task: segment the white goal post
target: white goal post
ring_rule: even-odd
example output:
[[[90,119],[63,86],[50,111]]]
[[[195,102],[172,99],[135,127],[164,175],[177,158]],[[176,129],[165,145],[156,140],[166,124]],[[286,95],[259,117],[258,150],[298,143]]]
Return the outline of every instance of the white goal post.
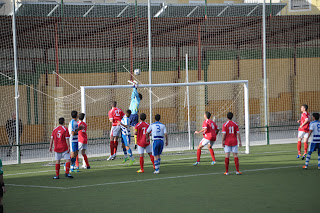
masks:
[[[245,154],[249,154],[250,147],[249,134],[250,127],[249,126],[249,99],[248,80],[237,80],[233,81],[221,81],[203,82],[181,83],[154,84],[140,84],[138,88],[148,88],[179,87],[183,87],[190,88],[198,86],[223,85],[238,84],[243,85],[244,112],[244,118],[245,140]],[[132,85],[104,85],[102,86],[81,86],[81,111],[87,114],[86,105],[86,99],[91,97],[87,95],[88,90],[109,89],[128,89],[132,88]],[[188,122],[189,148],[190,150],[191,146],[191,139],[190,135],[192,134],[190,130],[190,122]],[[189,93],[186,93],[188,97],[189,99]],[[189,108],[188,106],[188,117],[189,115]]]

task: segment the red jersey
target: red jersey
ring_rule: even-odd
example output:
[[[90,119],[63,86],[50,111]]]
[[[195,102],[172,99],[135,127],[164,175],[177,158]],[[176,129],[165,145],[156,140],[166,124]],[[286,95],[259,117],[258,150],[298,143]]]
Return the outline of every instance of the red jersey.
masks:
[[[309,132],[309,128],[310,120],[311,120],[310,118],[310,114],[307,112],[305,112],[301,114],[300,125],[300,126],[304,123],[307,118],[308,118],[308,122],[301,128],[299,127],[298,131]]]
[[[230,120],[223,124],[222,129],[222,133],[225,134],[225,145],[230,146],[234,146],[238,145],[237,137],[237,133],[239,133],[239,128],[237,124],[231,120]]]
[[[145,122],[142,122],[138,123],[135,127],[135,128],[137,131],[137,144],[142,147],[146,147],[151,144],[149,143],[151,142],[147,142],[146,139],[146,132],[149,126],[149,124]]]
[[[78,142],[85,144],[87,144],[87,132],[86,134],[87,129],[87,125],[86,123],[82,121],[78,121],[78,126],[80,127],[81,125],[85,127],[83,128],[85,129],[78,131]]]
[[[114,107],[116,108],[111,109],[108,114],[110,120],[111,118],[112,122],[112,126],[117,126],[120,121],[121,123],[121,120],[124,115],[123,111],[121,109]]]
[[[202,128],[205,128],[206,129],[203,133],[204,138],[209,140],[211,141],[215,141],[216,139],[216,129],[218,129],[217,125],[212,120],[208,119],[203,122]]]
[[[67,128],[63,126],[59,126],[55,128],[52,133],[51,138],[53,138],[54,142],[54,151],[59,153],[64,152],[68,150],[68,146],[66,142],[66,138],[67,139],[70,137],[69,132]]]

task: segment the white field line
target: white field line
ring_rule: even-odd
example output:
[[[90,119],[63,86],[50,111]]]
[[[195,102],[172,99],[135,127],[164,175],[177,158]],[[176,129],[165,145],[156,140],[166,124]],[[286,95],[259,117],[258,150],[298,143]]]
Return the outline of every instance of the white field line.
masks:
[[[29,174],[44,173],[51,172],[55,172],[55,170],[41,170],[43,171],[38,171],[30,172],[20,173],[4,174],[4,177],[11,176],[16,176]],[[182,158],[167,160],[162,160],[162,162],[166,162],[177,161],[185,160],[196,159],[196,156],[192,157]],[[112,167],[119,166],[125,166],[128,164],[121,163],[121,164],[103,165],[95,166],[94,168]],[[258,154],[270,154],[279,153],[283,153],[294,152],[292,151],[274,151],[276,152],[271,152],[255,153]],[[145,164],[150,165],[152,163],[146,160]],[[203,156],[202,159],[205,158],[211,158],[211,156]],[[214,156],[224,156],[224,154],[221,154],[217,155],[217,154]]]
[[[27,185],[7,184],[5,185],[12,186],[20,187],[39,188],[58,189],[65,189],[63,190],[74,189],[83,188],[99,186],[112,185],[116,185],[132,183],[146,182],[150,181],[165,180],[181,178],[197,177],[201,176],[216,175],[223,175],[223,172],[218,172],[214,173],[207,173],[190,175],[174,176],[168,177],[156,178],[137,180],[125,181],[115,182],[111,182],[103,183],[99,184],[85,185],[70,187],[55,187],[47,186]],[[282,167],[264,168],[258,169],[244,170],[241,172],[254,172],[261,171],[276,170],[281,169],[296,168],[301,166],[288,166],[286,167]]]

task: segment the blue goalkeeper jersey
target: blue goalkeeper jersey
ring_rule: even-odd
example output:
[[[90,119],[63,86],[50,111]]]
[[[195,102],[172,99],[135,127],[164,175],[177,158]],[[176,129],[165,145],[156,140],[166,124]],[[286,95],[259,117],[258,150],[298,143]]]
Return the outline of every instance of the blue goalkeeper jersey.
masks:
[[[138,112],[140,101],[141,101],[138,93],[136,88],[134,88],[132,92],[131,99],[131,101],[129,109],[130,109],[132,114],[137,114]]]

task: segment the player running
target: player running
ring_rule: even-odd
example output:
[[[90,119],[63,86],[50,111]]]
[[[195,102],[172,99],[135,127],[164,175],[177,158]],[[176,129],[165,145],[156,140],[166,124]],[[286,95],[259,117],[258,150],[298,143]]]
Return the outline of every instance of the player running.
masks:
[[[78,149],[81,150],[81,153],[83,157],[83,164],[82,168],[86,169],[90,169],[90,164],[89,166],[88,158],[86,154],[86,150],[88,149],[87,138],[87,124],[83,121],[85,116],[85,114],[84,113],[80,113],[79,116],[78,127],[82,126],[85,128],[78,132]],[[76,161],[76,167],[79,168],[79,159],[77,154]]]
[[[130,161],[129,165],[132,166],[135,161],[135,160],[132,154],[132,150],[130,148],[131,135],[130,130],[130,120],[129,118],[131,114],[131,110],[127,110],[126,113],[126,115],[122,118],[120,126],[121,126],[122,139],[122,143],[124,154],[124,159],[123,163],[124,163],[129,160],[129,158],[130,156]],[[127,153],[129,153],[129,156],[128,158]]]
[[[117,106],[117,102],[115,100],[112,104],[112,108],[109,112],[108,114],[109,120],[112,124],[112,126],[110,134],[110,157],[106,160],[114,160],[116,157],[117,148],[118,144],[118,138],[121,132],[120,122],[124,115],[123,111],[120,109],[115,106]]]
[[[153,152],[155,169],[154,174],[159,174],[160,172],[160,166],[161,160],[160,156],[162,152],[164,144],[164,137],[166,141],[166,146],[168,146],[168,138],[166,128],[164,124],[160,123],[160,115],[156,113],[155,118],[156,122],[150,125],[147,130],[146,139],[147,143],[151,142],[150,141],[149,137],[150,133],[152,133],[153,147]]]
[[[84,129],[84,126],[79,126],[77,122],[78,116],[78,112],[76,111],[72,111],[71,114],[72,119],[69,123],[68,130],[69,130],[70,140],[71,162],[71,172],[74,172],[75,168],[78,171],[79,168],[75,166],[76,158],[78,154],[78,132],[83,129]]]
[[[319,113],[313,113],[313,119],[314,121],[310,123],[310,127],[307,140],[308,140],[311,135],[312,134],[313,134],[313,138],[311,144],[310,143],[310,148],[306,158],[305,166],[302,167],[305,169],[307,169],[309,164],[309,161],[311,157],[312,152],[316,151],[318,148],[318,168],[320,171],[320,128]]]
[[[3,195],[6,191],[6,190],[3,177],[3,170],[2,165],[2,161],[0,158],[0,213],[3,213],[3,206],[2,201]]]
[[[298,145],[297,143],[298,154],[296,158],[300,158],[301,154],[301,142],[304,137],[304,153],[302,159],[303,160],[304,160],[308,151],[308,147],[309,129],[310,120],[310,115],[307,111],[308,109],[308,105],[302,105],[301,108],[301,113],[302,111],[301,118],[301,119],[297,121],[300,125],[298,131]]]
[[[54,129],[51,136],[49,151],[52,152],[52,146],[54,142],[54,148],[56,164],[55,166],[56,172],[56,176],[53,177],[53,179],[59,179],[60,165],[60,161],[62,158],[66,160],[66,170],[65,177],[69,178],[73,178],[74,177],[69,174],[70,166],[70,148],[69,139],[70,137],[68,129],[64,126],[66,120],[62,117],[63,118],[59,118],[59,126]]]
[[[233,121],[232,120],[233,116],[233,112],[228,112],[227,115],[228,121],[222,125],[222,146],[224,147],[225,155],[225,167],[226,171],[223,175],[229,175],[228,170],[229,166],[229,162],[230,152],[232,152],[234,157],[234,160],[236,168],[236,172],[237,176],[242,174],[239,170],[239,161],[237,153],[238,153],[238,140],[239,142],[239,147],[242,147],[241,140],[238,124]]]
[[[150,142],[147,142],[146,137],[146,132],[149,126],[149,124],[145,122],[146,118],[146,114],[142,113],[141,112],[140,117],[141,122],[136,125],[135,128],[135,135],[137,136],[138,152],[138,153],[140,157],[140,170],[136,171],[139,173],[144,173],[144,149],[147,152],[153,165],[153,169],[155,169],[154,161],[154,157],[152,154],[152,147],[150,144]]]
[[[204,121],[202,126],[202,130],[199,131],[195,131],[195,134],[203,133],[203,138],[200,142],[197,151],[197,162],[192,165],[196,166],[200,164],[200,161],[201,151],[204,146],[208,145],[208,148],[210,152],[212,158],[212,162],[211,165],[212,165],[216,164],[215,159],[214,152],[212,147],[214,143],[216,140],[216,135],[218,134],[219,130],[215,122],[211,120],[210,121],[211,113],[209,112],[205,112],[204,115],[205,121]]]
[[[134,127],[138,122],[139,118],[138,117],[138,111],[140,103],[141,99],[142,101],[142,96],[137,90],[138,85],[136,81],[133,81],[133,90],[131,96],[131,100],[129,108],[131,110],[131,114],[129,118],[130,118],[130,125]],[[136,150],[137,142],[137,137],[138,136],[134,135],[135,143],[135,148]]]

